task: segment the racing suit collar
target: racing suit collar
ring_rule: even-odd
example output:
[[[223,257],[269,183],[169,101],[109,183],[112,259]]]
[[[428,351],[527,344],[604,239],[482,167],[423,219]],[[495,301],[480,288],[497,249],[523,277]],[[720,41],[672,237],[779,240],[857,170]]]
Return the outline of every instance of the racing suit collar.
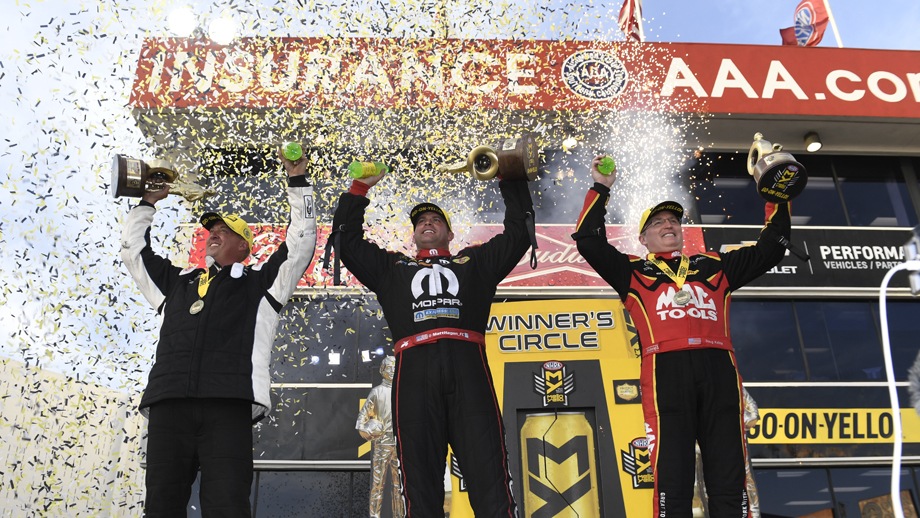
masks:
[[[652,254],[656,257],[666,260],[668,260],[680,257],[682,253],[681,249],[676,251]]]
[[[449,249],[439,248],[433,248],[431,249],[422,249],[418,250],[416,255],[416,259],[421,259],[435,257],[448,257],[451,255]]]

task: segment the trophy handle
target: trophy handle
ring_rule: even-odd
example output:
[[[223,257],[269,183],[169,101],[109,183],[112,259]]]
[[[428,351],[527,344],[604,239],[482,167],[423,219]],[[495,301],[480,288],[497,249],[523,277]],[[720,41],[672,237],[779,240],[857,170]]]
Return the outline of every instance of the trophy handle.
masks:
[[[472,176],[478,180],[489,180],[495,177],[499,170],[499,160],[496,151],[492,148],[484,144],[473,149],[469,154],[467,160],[467,168],[470,172]]]
[[[499,160],[496,151],[491,147],[484,145],[480,145],[470,151],[466,161],[459,161],[438,166],[437,171],[451,173],[462,173],[469,172],[475,179],[485,181],[493,178],[498,174],[499,166]]]
[[[172,166],[164,160],[155,159],[146,162],[149,174],[155,181],[160,180],[164,183],[174,183],[178,178],[178,173],[174,171]]]
[[[538,172],[538,152],[535,139],[532,134],[527,133],[518,138],[511,138],[502,140],[494,147],[483,145],[477,146],[470,151],[465,162],[461,161],[439,166],[438,171],[456,173],[468,172],[478,180],[489,180],[501,174],[501,178],[508,180],[521,180],[532,181],[536,179]]]
[[[754,134],[754,140],[748,154],[747,169],[750,175],[755,176],[756,167],[761,158],[765,155],[772,153],[781,151],[783,147],[779,144],[775,144],[763,139],[763,135],[759,132]],[[759,180],[759,178],[755,178],[755,180]]]

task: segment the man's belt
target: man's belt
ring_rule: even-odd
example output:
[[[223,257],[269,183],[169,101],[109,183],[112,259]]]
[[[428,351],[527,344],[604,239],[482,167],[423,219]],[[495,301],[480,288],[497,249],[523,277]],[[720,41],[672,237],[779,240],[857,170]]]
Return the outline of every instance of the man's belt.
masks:
[[[398,340],[394,346],[394,353],[398,354],[407,349],[418,345],[430,343],[443,339],[451,339],[471,342],[479,344],[484,344],[484,337],[481,333],[457,328],[437,328],[428,331],[407,337]]]
[[[674,351],[700,349],[720,349],[733,351],[732,343],[728,337],[689,337],[662,341],[642,348],[642,356],[646,357],[654,354]]]

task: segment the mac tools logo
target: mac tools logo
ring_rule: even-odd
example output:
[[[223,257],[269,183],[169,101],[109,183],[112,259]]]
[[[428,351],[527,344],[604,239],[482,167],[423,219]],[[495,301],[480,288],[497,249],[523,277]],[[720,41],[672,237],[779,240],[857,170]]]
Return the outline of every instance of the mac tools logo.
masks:
[[[442,297],[445,293],[456,297],[459,291],[459,281],[454,272],[438,264],[434,264],[429,268],[422,268],[414,275],[411,285],[412,296],[418,301],[412,303],[415,322],[440,318],[448,318],[459,319],[461,303],[459,299],[451,297]],[[435,297],[417,300],[424,295]]]
[[[623,91],[628,81],[628,76],[625,66],[612,54],[605,51],[591,49],[577,52],[569,56],[564,62],[562,68],[562,80],[571,91],[579,96],[590,100],[599,101],[609,100],[619,96]]]
[[[655,311],[662,321],[670,319],[680,319],[688,317],[696,319],[718,321],[718,314],[715,303],[704,288],[687,284],[684,291],[689,291],[691,298],[689,303],[685,306],[678,305],[673,302],[673,298],[676,291],[673,285],[668,285],[667,289],[660,293],[656,305]]]

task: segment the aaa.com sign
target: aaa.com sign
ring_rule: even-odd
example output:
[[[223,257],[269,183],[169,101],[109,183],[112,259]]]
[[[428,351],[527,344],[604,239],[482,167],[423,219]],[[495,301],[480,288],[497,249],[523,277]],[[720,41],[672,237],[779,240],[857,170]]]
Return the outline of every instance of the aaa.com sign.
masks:
[[[775,114],[920,118],[920,52],[780,46],[645,43],[589,41],[351,38],[245,38],[227,47],[198,39],[156,38],[146,40],[140,54],[130,102],[135,108],[190,107],[237,108],[401,109],[406,108],[544,110],[611,110],[634,109],[690,113]]]
[[[537,261],[536,270],[530,267],[531,251],[527,252],[513,270],[498,287],[502,288],[532,288],[560,290],[585,288],[603,290],[610,290],[609,286],[585,261],[578,252],[575,243],[570,236],[573,230],[573,225],[537,225],[536,232],[538,247],[534,250]],[[332,273],[323,268],[323,260],[330,230],[329,225],[320,225],[317,229],[317,247],[312,261],[298,287],[302,289],[329,287],[333,285]],[[251,225],[255,238],[250,263],[257,264],[266,260],[285,239],[286,228],[267,225]],[[645,251],[638,242],[633,227],[610,225],[607,229],[608,241],[623,253],[641,254]],[[189,258],[189,266],[204,267],[204,254],[207,231],[199,227],[195,231]],[[684,226],[684,253],[692,254],[705,251],[702,231],[700,227]],[[481,244],[502,231],[502,225],[483,225],[474,225],[465,238],[467,244]],[[342,273],[342,283],[347,286],[356,287],[361,285],[344,267]],[[460,245],[455,243],[454,252],[459,251]]]

